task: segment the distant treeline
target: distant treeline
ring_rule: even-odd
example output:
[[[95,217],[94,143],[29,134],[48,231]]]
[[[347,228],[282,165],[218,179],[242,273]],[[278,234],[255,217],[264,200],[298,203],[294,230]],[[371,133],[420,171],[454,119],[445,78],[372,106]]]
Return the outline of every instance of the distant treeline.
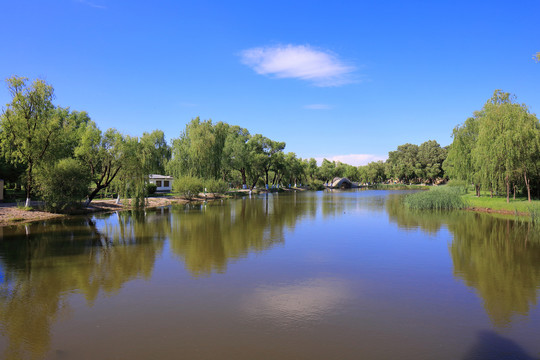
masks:
[[[346,177],[353,181],[363,183],[431,183],[449,178],[474,183],[478,192],[483,189],[499,192],[521,191],[529,195],[538,194],[540,175],[540,128],[538,120],[525,105],[517,104],[513,96],[499,91],[472,117],[454,129],[454,141],[449,147],[442,147],[432,139],[419,145],[405,144],[390,152],[386,161],[372,162],[363,166],[354,166],[324,159],[319,167],[315,159],[301,159],[291,152],[284,153],[286,143],[270,139],[260,134],[250,134],[249,130],[235,125],[196,118],[187,124],[185,130],[168,145],[162,130],[145,133],[140,137],[125,136],[113,128],[102,132],[85,112],[74,111],[53,105],[54,90],[50,84],[38,79],[29,84],[28,79],[15,76],[6,80],[12,99],[0,116],[0,177],[4,179],[9,187],[24,185],[27,198],[38,195],[54,207],[61,208],[77,199],[86,198],[88,203],[104,190],[134,197],[139,200],[144,199],[149,174],[173,175],[178,191],[182,182],[187,183],[209,184],[219,190],[229,187],[246,188],[300,184],[318,188],[335,177]]]

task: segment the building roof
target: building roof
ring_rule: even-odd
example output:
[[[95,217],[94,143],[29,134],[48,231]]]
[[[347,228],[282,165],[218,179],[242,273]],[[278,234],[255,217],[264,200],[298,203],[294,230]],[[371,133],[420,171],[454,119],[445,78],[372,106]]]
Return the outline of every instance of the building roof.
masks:
[[[149,177],[149,179],[158,179],[173,180],[173,177],[171,176],[155,174],[150,174]]]

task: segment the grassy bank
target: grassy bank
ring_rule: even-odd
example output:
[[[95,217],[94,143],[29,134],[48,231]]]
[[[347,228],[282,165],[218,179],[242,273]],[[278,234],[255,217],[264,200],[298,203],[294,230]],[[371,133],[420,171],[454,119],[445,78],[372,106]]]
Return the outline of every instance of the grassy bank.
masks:
[[[511,197],[509,203],[506,202],[506,196],[495,196],[492,198],[488,195],[483,195],[477,198],[473,193],[469,193],[462,196],[463,200],[467,203],[467,207],[471,209],[489,209],[497,211],[519,213],[523,214],[531,212],[531,209],[536,209],[540,208],[540,200],[533,200],[529,203],[525,197],[516,198],[515,200]]]
[[[428,190],[432,187],[431,186],[421,185],[415,185],[395,184],[376,184],[368,186],[369,189],[378,190]]]

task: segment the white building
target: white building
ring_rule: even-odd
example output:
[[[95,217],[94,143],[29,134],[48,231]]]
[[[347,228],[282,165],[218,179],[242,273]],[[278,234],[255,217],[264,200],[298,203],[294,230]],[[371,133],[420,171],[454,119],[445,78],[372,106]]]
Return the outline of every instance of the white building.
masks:
[[[149,182],[156,185],[157,188],[156,191],[161,192],[170,192],[172,189],[173,176],[168,176],[155,174],[151,174],[150,176],[149,174]]]

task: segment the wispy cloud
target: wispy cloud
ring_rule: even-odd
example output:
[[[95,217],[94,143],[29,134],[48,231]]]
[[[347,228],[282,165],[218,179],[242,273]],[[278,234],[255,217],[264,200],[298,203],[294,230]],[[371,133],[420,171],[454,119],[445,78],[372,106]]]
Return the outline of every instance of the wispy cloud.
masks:
[[[258,47],[245,50],[241,53],[242,62],[255,70],[258,74],[273,76],[277,78],[295,78],[305,80],[322,87],[339,86],[353,82],[352,74],[356,69],[354,66],[346,64],[334,54],[328,51],[313,48],[308,45],[287,45],[285,46],[263,47]]]
[[[351,165],[355,166],[366,165],[371,162],[378,161],[384,161],[388,158],[385,156],[381,156],[373,154],[349,154],[345,155],[341,155],[329,156],[317,157],[315,158],[320,165],[325,157],[329,161],[343,162],[342,163]]]
[[[332,106],[327,104],[308,104],[310,105],[306,105],[302,108],[306,109],[315,110],[327,110],[332,109]]]
[[[102,9],[106,9],[107,7],[103,5],[96,4],[92,2],[84,0],[77,0],[77,2],[78,2],[85,5],[95,8]]]

